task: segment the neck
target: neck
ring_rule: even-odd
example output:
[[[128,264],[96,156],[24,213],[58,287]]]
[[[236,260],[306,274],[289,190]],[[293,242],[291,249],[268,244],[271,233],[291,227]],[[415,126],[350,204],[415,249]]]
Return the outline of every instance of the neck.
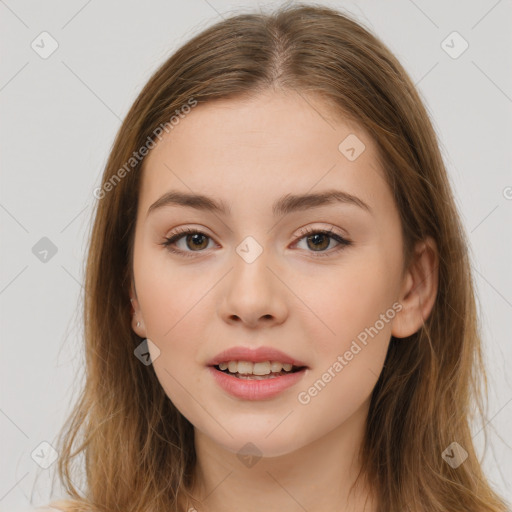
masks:
[[[289,511],[296,512],[376,512],[376,508],[365,481],[356,481],[361,466],[359,455],[368,408],[368,402],[345,422],[324,436],[285,455],[274,457],[262,457],[249,467],[243,465],[236,454],[226,449],[195,428],[195,443],[197,460],[195,486],[192,495],[204,504],[198,512],[252,512],[261,511],[263,503],[266,512]]]

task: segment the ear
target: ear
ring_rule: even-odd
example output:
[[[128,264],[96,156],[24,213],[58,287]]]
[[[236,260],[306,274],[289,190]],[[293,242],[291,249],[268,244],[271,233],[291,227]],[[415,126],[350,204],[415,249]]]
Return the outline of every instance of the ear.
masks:
[[[146,329],[140,308],[136,293],[135,288],[133,281],[131,283],[130,299],[131,303],[131,314],[132,316],[131,323],[133,331],[141,338],[147,338]]]
[[[436,299],[438,287],[438,252],[436,243],[430,236],[424,240],[417,243],[411,263],[404,277],[400,294],[399,301],[402,307],[393,320],[391,335],[397,338],[407,337],[417,332],[424,323],[430,314]]]

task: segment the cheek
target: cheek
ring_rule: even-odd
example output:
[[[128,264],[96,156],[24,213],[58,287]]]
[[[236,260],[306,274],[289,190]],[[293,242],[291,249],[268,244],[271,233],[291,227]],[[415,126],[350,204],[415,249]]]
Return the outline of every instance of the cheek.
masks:
[[[134,260],[134,268],[137,294],[142,310],[147,337],[157,346],[160,352],[153,365],[158,378],[167,394],[178,407],[191,398],[182,387],[194,386],[197,379],[197,372],[190,372],[198,364],[204,364],[200,360],[201,348],[206,344],[205,336],[209,332],[211,320],[214,316],[212,301],[208,299],[208,292],[213,289],[218,277],[214,276],[208,277],[208,272],[203,272],[192,266],[178,266],[172,263],[163,251],[141,251],[139,257]]]
[[[311,308],[300,312],[307,320],[315,337],[314,347],[318,357],[332,356],[349,349],[352,340],[358,337],[364,340],[365,334],[377,324],[377,329],[385,343],[390,336],[393,311],[387,314],[394,302],[398,276],[389,266],[381,255],[368,253],[368,257],[359,257],[329,274],[328,279],[313,277],[310,285],[301,286],[301,300]],[[381,315],[386,317],[382,322]]]
[[[315,341],[315,365],[298,394],[296,399],[319,429],[333,428],[348,418],[368,400],[382,370],[391,334],[391,322],[397,312],[393,308],[399,275],[390,264],[390,258],[381,252],[368,250],[329,278],[321,288],[317,285],[304,301],[316,305],[316,312],[322,322],[312,318],[311,324]],[[332,411],[327,415],[321,412],[327,410]]]
[[[176,338],[177,333],[181,337],[184,332],[195,325],[189,320],[194,317],[197,322],[197,308],[204,310],[207,295],[215,283],[214,278],[208,278],[207,271],[201,275],[200,271],[191,267],[178,267],[167,260],[164,256],[158,255],[157,257],[141,259],[138,273],[136,273],[137,293],[143,312],[144,322],[148,331],[148,336],[165,341]]]

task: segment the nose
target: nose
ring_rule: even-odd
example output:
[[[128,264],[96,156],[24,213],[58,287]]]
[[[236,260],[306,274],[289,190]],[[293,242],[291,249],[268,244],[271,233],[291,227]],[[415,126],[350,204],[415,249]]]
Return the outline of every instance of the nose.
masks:
[[[222,298],[219,303],[218,313],[223,320],[232,324],[240,323],[249,328],[267,327],[282,324],[288,315],[287,296],[287,288],[278,277],[279,273],[278,269],[272,268],[263,253],[253,263],[248,263],[235,254],[233,267],[224,281],[222,291]]]

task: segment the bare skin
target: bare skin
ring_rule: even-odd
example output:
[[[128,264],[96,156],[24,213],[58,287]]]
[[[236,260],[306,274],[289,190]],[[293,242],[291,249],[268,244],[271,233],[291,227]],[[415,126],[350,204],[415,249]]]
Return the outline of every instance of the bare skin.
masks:
[[[197,106],[145,159],[136,228],[132,292],[134,310],[133,329],[139,336],[150,339],[160,352],[152,351],[154,369],[163,389],[182,414],[194,425],[198,483],[194,493],[205,505],[199,512],[266,511],[374,512],[377,508],[364,481],[349,493],[359,468],[358,451],[361,444],[371,394],[382,368],[391,335],[400,338],[416,333],[431,311],[437,290],[437,249],[430,238],[416,246],[416,258],[408,269],[403,269],[403,242],[398,211],[378,163],[375,143],[363,129],[330,116],[331,109],[318,98],[287,92],[268,92],[249,99],[218,101]],[[304,362],[308,368],[299,383],[267,400],[245,400],[231,396],[216,383],[206,363],[220,352],[234,346],[255,347],[272,346]],[[288,194],[312,194],[335,189],[355,196],[360,202],[335,202],[273,216],[272,205]],[[229,206],[226,214],[170,204],[147,212],[161,196],[171,191],[206,195]],[[337,147],[351,133],[364,143],[365,149],[352,162]],[[249,264],[236,250],[249,235],[263,251]],[[249,442],[258,448],[258,456],[249,464],[236,455]],[[178,255],[162,244],[181,227],[192,229],[172,244]],[[315,233],[327,229],[352,243],[344,245],[328,235],[303,234],[302,227]],[[353,341],[372,325],[378,332],[354,349]],[[325,385],[317,392],[309,391],[320,378]]]

